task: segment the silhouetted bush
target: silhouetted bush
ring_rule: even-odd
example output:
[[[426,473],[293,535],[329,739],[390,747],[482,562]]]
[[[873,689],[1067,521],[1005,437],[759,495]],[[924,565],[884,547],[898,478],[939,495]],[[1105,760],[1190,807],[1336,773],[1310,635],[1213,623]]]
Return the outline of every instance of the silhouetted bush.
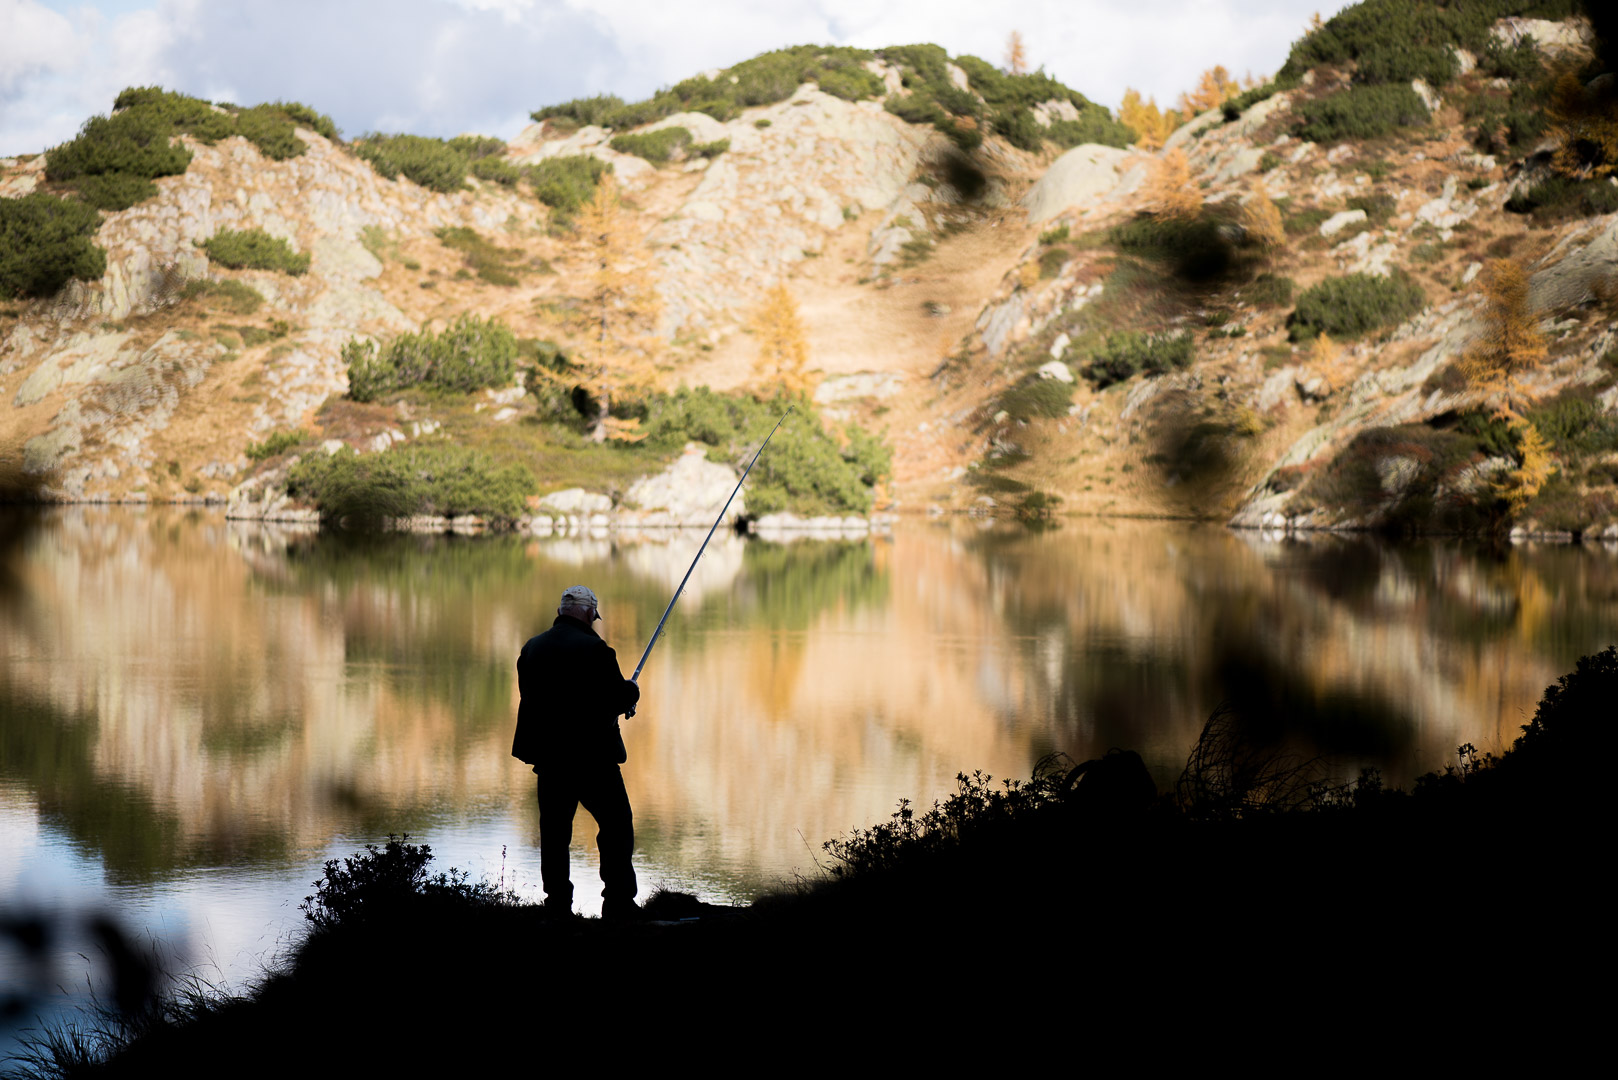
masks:
[[[397,917],[404,906],[424,900],[444,900],[462,907],[514,903],[516,898],[488,882],[468,883],[468,874],[453,867],[436,875],[429,875],[427,865],[433,858],[430,845],[410,845],[408,834],[397,838],[390,835],[384,848],[366,843],[365,854],[326,861],[323,876],[315,882],[316,894],[306,897],[299,909],[315,930],[331,930],[339,925],[352,926],[372,919]]]
[[[525,169],[525,174],[537,197],[564,217],[570,216],[592,198],[601,176],[612,171],[612,165],[588,154],[546,158]]]
[[[689,145],[692,140],[691,132],[683,127],[674,126],[643,133],[631,133],[614,136],[609,144],[613,149],[623,153],[631,154],[658,165],[666,164],[675,152]]]
[[[465,314],[437,335],[429,331],[399,335],[380,348],[372,341],[353,340],[343,347],[342,356],[348,370],[350,399],[367,402],[385,393],[414,386],[424,386],[464,394],[484,387],[509,385],[513,378],[518,348],[514,333],[499,319],[481,320],[472,314]]]
[[[0,198],[0,297],[53,296],[69,279],[96,280],[106,271],[106,252],[91,241],[101,222],[99,213],[82,203],[36,191],[18,198]]]
[[[1291,339],[1295,341],[1310,340],[1322,331],[1338,339],[1354,339],[1380,327],[1402,322],[1426,307],[1425,295],[1419,285],[1402,274],[1387,277],[1367,274],[1353,274],[1326,279],[1302,293],[1288,322]]]
[[[465,187],[464,180],[470,168],[470,156],[441,139],[412,135],[388,135],[372,134],[351,143],[354,153],[370,163],[378,174],[391,180],[402,174],[419,185],[440,192],[452,192]]]
[[[335,454],[309,453],[288,472],[288,491],[293,497],[314,503],[324,520],[370,527],[417,514],[450,516],[477,515],[494,525],[509,523],[524,514],[526,496],[537,493],[538,485],[531,471],[524,465],[500,466],[484,451],[443,443],[409,443],[382,452],[361,455],[346,447]]]
[[[310,254],[295,252],[285,240],[272,236],[259,228],[245,230],[221,230],[201,244],[211,260],[232,269],[254,269],[280,271],[293,275],[300,275],[306,272],[311,262]]]
[[[1082,374],[1098,389],[1125,381],[1137,374],[1157,375],[1189,367],[1194,358],[1195,346],[1191,335],[1183,331],[1175,334],[1152,334],[1124,331],[1108,336],[1106,344],[1082,369]]]
[[[1388,135],[1398,128],[1424,124],[1429,120],[1428,110],[1419,95],[1407,84],[1384,84],[1353,87],[1318,100],[1302,103],[1296,107],[1300,122],[1297,132],[1300,138],[1316,142],[1329,142],[1347,139],[1370,139]]]

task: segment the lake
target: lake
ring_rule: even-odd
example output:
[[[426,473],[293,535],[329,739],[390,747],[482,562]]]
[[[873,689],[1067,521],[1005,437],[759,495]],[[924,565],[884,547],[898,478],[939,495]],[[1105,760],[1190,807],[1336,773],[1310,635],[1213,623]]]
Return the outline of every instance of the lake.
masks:
[[[1495,752],[1510,744],[1548,682],[1618,637],[1618,550],[1589,545],[1486,548],[1446,540],[1393,544],[1366,537],[1289,538],[1171,522],[1072,520],[1041,532],[965,519],[901,522],[889,536],[776,544],[717,535],[644,672],[641,713],[624,724],[642,896],[666,886],[718,901],[745,901],[780,881],[817,873],[822,841],[886,818],[902,797],[924,806],[951,793],[959,771],[1021,778],[1052,752],[1080,761],[1117,746],[1140,750],[1162,790],[1171,788],[1210,711],[1230,701],[1264,738],[1345,780],[1369,765],[1394,784],[1454,761],[1460,743]],[[558,537],[351,536],[293,531],[177,508],[75,507],[0,516],[0,904],[10,916],[47,913],[55,934],[37,958],[0,936],[1,1054],[19,1028],[72,1002],[101,964],[87,920],[108,909],[176,966],[240,987],[287,942],[324,861],[405,832],[450,864],[538,896],[538,826],[531,772],[509,755],[517,697],[514,660],[523,640],[549,626],[561,590],[584,582],[601,596],[602,631],[628,673],[701,540],[702,532]],[[599,911],[592,821],[581,811],[573,841],[577,907]]]

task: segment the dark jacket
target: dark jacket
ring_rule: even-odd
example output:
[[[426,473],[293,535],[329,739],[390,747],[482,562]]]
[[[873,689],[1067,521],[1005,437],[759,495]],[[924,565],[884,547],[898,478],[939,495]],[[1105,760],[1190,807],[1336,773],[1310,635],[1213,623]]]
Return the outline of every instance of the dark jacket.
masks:
[[[531,765],[567,769],[625,762],[627,756],[618,726],[618,717],[635,705],[639,697],[638,685],[623,678],[614,651],[583,621],[558,614],[551,628],[525,642],[517,662],[521,699],[512,755]]]

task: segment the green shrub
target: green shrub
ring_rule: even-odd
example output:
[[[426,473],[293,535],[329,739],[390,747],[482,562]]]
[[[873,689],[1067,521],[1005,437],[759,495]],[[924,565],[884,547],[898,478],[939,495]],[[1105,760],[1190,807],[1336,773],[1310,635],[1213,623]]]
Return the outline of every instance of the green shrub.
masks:
[[[1226,275],[1241,263],[1230,236],[1218,218],[1207,215],[1189,222],[1145,215],[1112,229],[1111,240],[1120,249],[1170,267],[1176,276],[1190,282],[1205,282]]]
[[[542,108],[531,113],[531,118],[537,122],[548,120],[560,120],[576,126],[612,126],[610,120],[625,107],[625,102],[617,96],[604,94],[586,98],[582,98]]]
[[[522,177],[522,169],[503,158],[495,157],[484,157],[473,161],[471,167],[472,175],[484,181],[497,183],[509,187],[515,186]]]
[[[1040,244],[1047,245],[1060,243],[1070,238],[1070,227],[1065,223],[1058,227],[1042,232],[1039,237]]]
[[[609,144],[613,149],[626,154],[631,154],[658,165],[666,164],[677,150],[682,150],[692,142],[691,132],[683,127],[674,126],[643,133],[630,133],[614,136]]]
[[[440,192],[452,192],[464,187],[464,179],[470,167],[470,156],[441,139],[412,135],[388,135],[372,134],[354,142],[351,146],[357,155],[370,163],[378,174],[391,180],[402,174],[419,185]]]
[[[526,496],[537,493],[538,485],[531,471],[520,463],[501,467],[484,451],[442,443],[409,443],[378,453],[360,455],[346,447],[335,454],[306,454],[288,473],[288,493],[294,497],[314,504],[324,520],[369,526],[418,514],[453,516],[475,514],[494,524],[509,523],[524,514]]]
[[[509,385],[513,377],[518,348],[515,336],[504,323],[494,318],[484,321],[465,313],[457,321],[435,336],[431,331],[399,335],[380,348],[372,341],[352,340],[341,351],[349,373],[349,397],[356,401],[371,401],[382,394],[414,386],[425,386],[453,392],[470,392],[484,387]]]
[[[1005,411],[1010,419],[1024,421],[1036,418],[1055,418],[1065,416],[1075,389],[1074,384],[1033,374],[1026,377],[1002,393],[993,405],[994,412]]]
[[[1194,340],[1189,333],[1155,334],[1125,331],[1109,335],[1105,347],[1098,351],[1082,369],[1082,374],[1097,390],[1127,380],[1137,374],[1159,375],[1189,367],[1194,358]]]
[[[1288,322],[1291,340],[1308,340],[1323,332],[1341,340],[1356,338],[1380,327],[1400,323],[1426,307],[1425,295],[1418,284],[1401,274],[1388,277],[1364,274],[1328,278],[1304,292]]]
[[[71,279],[96,280],[106,271],[106,252],[91,241],[102,221],[97,211],[82,203],[36,191],[18,198],[0,198],[0,297],[52,296]]]
[[[253,461],[261,461],[278,456],[296,447],[311,443],[316,439],[313,434],[305,430],[277,430],[268,435],[263,442],[249,443],[244,453]]]
[[[296,253],[284,239],[271,236],[259,228],[245,230],[221,230],[201,244],[211,260],[232,269],[252,269],[280,271],[296,276],[306,272],[312,259],[308,253]]]
[[[1531,411],[1528,418],[1557,451],[1575,458],[1618,451],[1618,417],[1605,412],[1599,403],[1593,400],[1587,390],[1575,390],[1564,393]]]
[[[294,124],[283,112],[272,106],[257,106],[241,110],[236,117],[236,133],[252,141],[263,155],[274,160],[286,160],[304,153],[308,146],[295,136]]]
[[[1041,279],[1048,279],[1057,276],[1072,254],[1066,247],[1051,247],[1042,252],[1039,259],[1040,275]]]
[[[1226,100],[1221,107],[1224,120],[1230,122],[1237,120],[1246,110],[1283,90],[1292,89],[1296,84],[1295,79],[1284,84],[1279,78],[1259,86],[1251,88]]]
[[[1558,20],[1579,13],[1577,0],[1480,0],[1442,5],[1426,0],[1365,0],[1341,10],[1317,31],[1297,41],[1277,78],[1296,79],[1315,65],[1356,63],[1356,78],[1363,83],[1397,83],[1421,76],[1436,86],[1452,79],[1457,72],[1446,46],[1464,47],[1475,53],[1486,52],[1492,23],[1501,17],[1527,15]]]
[[[993,117],[992,130],[1014,146],[1029,152],[1036,152],[1043,147],[1046,130],[1036,120],[1031,110],[1021,107],[997,112]]]
[[[158,194],[160,189],[151,180],[126,173],[106,173],[82,176],[73,182],[72,188],[82,202],[97,209],[116,211],[127,209]]]
[[[1310,208],[1285,216],[1283,224],[1285,231],[1290,235],[1300,235],[1315,232],[1319,226],[1332,216],[1332,211],[1319,208]]]
[[[564,217],[571,216],[592,198],[601,176],[612,171],[612,165],[588,154],[547,158],[526,168],[525,173],[537,197]]]
[[[1537,220],[1552,221],[1575,217],[1618,212],[1618,187],[1606,179],[1581,180],[1559,176],[1551,176],[1524,190],[1519,190],[1504,204],[1504,209],[1512,213],[1533,215]]]
[[[1328,142],[1349,139],[1371,139],[1388,135],[1398,128],[1425,124],[1429,118],[1428,110],[1418,94],[1407,84],[1382,84],[1354,87],[1317,100],[1300,104],[1296,110],[1300,118],[1298,137],[1315,142]]]
[[[689,152],[691,156],[712,159],[728,151],[730,147],[730,142],[728,138],[700,144],[695,144],[691,147]]]
[[[784,423],[748,479],[746,500],[750,515],[787,511],[803,514],[868,513],[872,504],[872,491],[891,471],[891,453],[881,440],[854,426],[847,430],[848,444],[840,449],[811,406],[799,400],[795,414]],[[708,444],[711,458],[730,463],[748,459],[791,401],[782,399],[762,403],[749,397],[723,395],[701,386],[651,398],[646,404],[645,426],[650,442],[673,447],[689,440]]]
[[[1244,298],[1257,305],[1277,307],[1291,305],[1296,284],[1290,277],[1265,272],[1243,291]]]
[[[1080,119],[1055,119],[1046,131],[1046,137],[1065,149],[1084,144],[1096,144],[1122,148],[1132,145],[1139,136],[1131,129],[1113,118],[1104,107],[1093,105],[1087,110],[1081,111]]]
[[[184,300],[202,299],[209,304],[236,315],[252,315],[264,302],[263,295],[244,283],[230,279],[216,282],[203,279],[188,281],[181,295]]]
[[[474,135],[464,135],[448,140],[447,144],[452,150],[466,155],[472,162],[502,154],[506,147],[506,143],[497,137]]]
[[[266,107],[280,111],[295,124],[300,125],[321,135],[334,143],[339,141],[340,132],[329,116],[321,113],[310,107],[297,102],[276,102]]]
[[[944,121],[946,114],[932,99],[912,93],[907,96],[891,95],[884,101],[884,109],[910,124],[932,124]]]
[[[1386,222],[1392,215],[1398,203],[1393,196],[1382,193],[1371,194],[1371,195],[1352,197],[1347,200],[1347,207],[1351,210],[1357,209],[1365,212],[1369,221],[1378,224]]]
[[[848,101],[857,101],[880,96],[885,92],[885,85],[879,77],[862,67],[848,67],[821,71],[817,75],[818,86],[824,92]]]
[[[434,234],[444,245],[462,253],[468,267],[481,279],[497,285],[506,286],[516,285],[519,279],[514,271],[514,264],[522,258],[522,252],[497,246],[471,228],[462,226],[439,228]]]

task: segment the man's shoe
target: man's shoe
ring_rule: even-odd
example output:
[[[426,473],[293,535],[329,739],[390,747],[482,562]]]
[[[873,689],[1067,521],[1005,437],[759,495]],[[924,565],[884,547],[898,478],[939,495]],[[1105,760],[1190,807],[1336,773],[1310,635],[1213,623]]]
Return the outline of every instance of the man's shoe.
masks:
[[[621,921],[630,921],[639,919],[641,915],[641,909],[633,900],[622,899],[604,901],[602,912],[602,918],[606,920]]]

